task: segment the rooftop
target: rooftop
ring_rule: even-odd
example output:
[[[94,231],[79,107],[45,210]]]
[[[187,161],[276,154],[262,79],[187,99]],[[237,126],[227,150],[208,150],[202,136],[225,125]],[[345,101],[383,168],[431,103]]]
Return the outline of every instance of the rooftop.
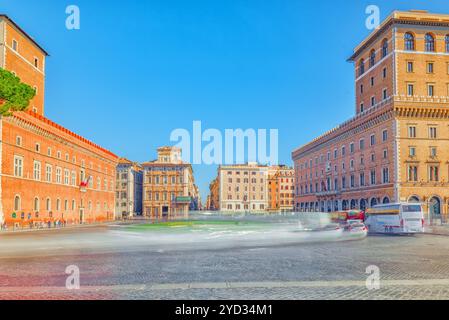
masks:
[[[49,56],[48,52],[40,45],[36,41],[33,37],[32,37],[26,32],[13,20],[8,16],[5,14],[1,14],[0,12],[0,19],[4,19],[8,21],[10,23],[26,37],[35,45],[47,56]]]
[[[409,11],[393,11],[380,25],[380,26],[364,39],[354,50],[353,55],[349,57],[348,61],[354,61],[357,56],[368,46],[370,45],[377,35],[385,31],[388,27],[394,23],[402,23],[419,24],[421,25],[426,24],[436,26],[449,26],[449,14],[442,14],[430,13],[425,10],[411,10]]]
[[[29,122],[27,118],[32,117],[30,118],[36,119],[45,124],[50,126],[60,132],[68,135],[74,138],[78,141],[86,144],[102,152],[106,153],[106,154],[115,158],[118,158],[118,156],[106,149],[77,134],[54,122],[43,116],[31,111],[26,111],[24,112],[17,112],[13,114],[13,117],[19,118],[24,121]],[[39,126],[39,122],[33,121],[30,124]],[[45,130],[44,128],[41,129]]]

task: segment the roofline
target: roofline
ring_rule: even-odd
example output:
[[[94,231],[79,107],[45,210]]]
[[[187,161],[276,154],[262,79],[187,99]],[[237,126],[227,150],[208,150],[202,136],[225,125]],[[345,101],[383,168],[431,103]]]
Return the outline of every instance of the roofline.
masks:
[[[347,60],[349,62],[354,62],[356,57],[358,57],[371,43],[375,39],[377,35],[382,33],[386,31],[390,26],[396,23],[403,22],[414,24],[419,24],[424,22],[437,24],[449,26],[449,14],[431,13],[423,10],[419,10],[401,11],[395,10],[386,18],[382,22],[379,27],[372,32],[360,42],[360,44],[356,46],[353,53]],[[426,15],[434,17],[436,18],[433,20],[427,19],[420,20],[419,16],[421,15]],[[438,19],[435,17],[441,17]]]
[[[100,151],[118,160],[119,158],[117,155],[105,148],[104,148],[88,139],[87,139],[60,125],[41,115],[29,110],[21,112],[14,112],[13,117],[19,118],[25,121],[30,121],[23,118],[20,114],[25,114],[46,124],[56,129],[60,132],[64,133],[76,139],[77,143],[82,142],[97,150],[97,152]],[[46,131],[49,131],[41,126],[40,127],[38,122],[31,123],[41,128]]]
[[[48,52],[40,45],[26,32],[13,20],[7,15],[5,14],[0,14],[0,18],[3,18],[7,20],[16,28],[22,33],[30,40],[32,41],[32,43],[36,45],[46,56],[50,56]]]

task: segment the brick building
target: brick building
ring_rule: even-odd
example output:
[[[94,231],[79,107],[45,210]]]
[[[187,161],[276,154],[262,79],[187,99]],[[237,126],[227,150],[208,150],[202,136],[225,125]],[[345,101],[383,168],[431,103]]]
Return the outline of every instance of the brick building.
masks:
[[[294,204],[295,174],[294,169],[286,166],[273,166],[269,168],[268,175],[269,208],[267,209],[271,212],[289,212],[293,211],[295,207]]]
[[[36,97],[31,101],[29,111],[15,113],[10,117],[3,117],[0,122],[0,166],[1,170],[0,191],[0,221],[5,222],[8,226],[23,227],[60,220],[70,223],[88,223],[114,219],[115,198],[115,170],[118,158],[111,152],[76,134],[44,117],[45,61],[47,54],[35,41],[7,16],[0,14],[0,67],[14,73],[25,83],[36,89]]]
[[[428,211],[428,221],[438,221],[447,217],[449,198],[449,15],[415,11],[401,12],[395,11],[355,49],[349,61],[354,62],[356,95],[356,116],[293,152],[297,181],[296,206],[301,211],[330,211],[353,208],[364,209],[379,203],[406,201],[423,203]]]

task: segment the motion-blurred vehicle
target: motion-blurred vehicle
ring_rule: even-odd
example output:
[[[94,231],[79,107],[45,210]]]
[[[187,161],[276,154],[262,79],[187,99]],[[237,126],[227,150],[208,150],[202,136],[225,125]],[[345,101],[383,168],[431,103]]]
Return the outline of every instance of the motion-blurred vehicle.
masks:
[[[361,210],[346,210],[348,211],[335,212],[331,214],[331,218],[333,222],[342,224],[346,224],[349,221],[359,221],[363,222],[365,219],[365,212]]]
[[[365,223],[370,233],[393,234],[415,234],[424,232],[424,223],[425,225],[424,214],[422,204],[416,203],[398,203],[394,204],[387,204],[375,206],[367,211]]]
[[[359,236],[366,237],[368,234],[368,229],[364,223],[359,220],[354,220],[347,223],[343,226],[344,233],[348,233],[352,236]]]

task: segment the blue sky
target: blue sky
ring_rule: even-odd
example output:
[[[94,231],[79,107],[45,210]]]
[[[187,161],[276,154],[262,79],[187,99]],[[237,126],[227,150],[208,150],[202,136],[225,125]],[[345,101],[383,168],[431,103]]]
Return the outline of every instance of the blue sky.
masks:
[[[141,162],[155,159],[157,146],[170,144],[169,135],[176,127],[191,130],[194,119],[202,121],[203,128],[215,128],[222,130],[229,128],[279,129],[279,161],[292,166],[291,151],[350,117],[354,114],[353,66],[346,61],[353,49],[369,32],[365,26],[365,8],[372,4],[379,5],[383,19],[393,10],[426,9],[430,11],[449,13],[447,0],[405,1],[382,0],[378,1],[237,0],[233,1],[199,0],[131,0],[127,1],[73,0],[1,0],[0,12],[8,14],[43,46],[51,55],[47,61],[46,104],[46,116],[122,156]],[[204,199],[207,195],[209,182],[216,176],[216,166],[194,166],[196,178]],[[81,30],[71,32],[65,28],[65,8],[72,4],[78,5],[81,11]]]

